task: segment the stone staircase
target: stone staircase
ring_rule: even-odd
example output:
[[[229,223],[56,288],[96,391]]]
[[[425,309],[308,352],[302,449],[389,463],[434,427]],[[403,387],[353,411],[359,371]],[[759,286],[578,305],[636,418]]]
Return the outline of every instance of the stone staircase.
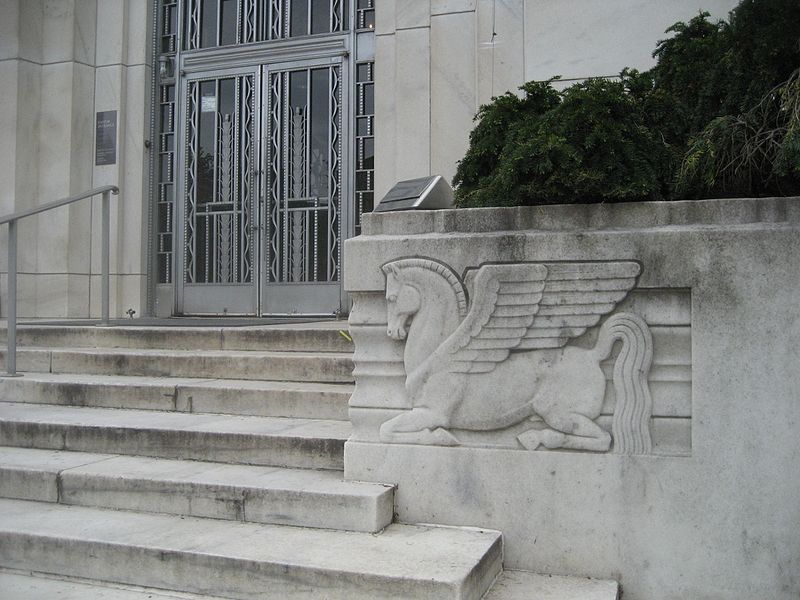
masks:
[[[52,577],[76,578],[62,587],[76,586],[75,597],[94,598],[79,586],[130,585],[147,587],[154,598],[175,592],[230,599],[277,598],[432,598],[477,599],[483,597],[502,571],[502,539],[499,531],[393,523],[393,486],[342,480],[344,443],[350,432],[346,406],[352,390],[352,347],[335,322],[322,324],[248,327],[164,327],[24,326],[19,329],[18,365],[25,377],[0,379],[0,569],[0,598],[5,598],[3,587],[35,590],[21,599],[51,597]],[[491,598],[515,598],[519,578],[503,578]],[[129,598],[128,590],[96,596],[100,598]],[[51,579],[21,580],[28,573],[46,574]],[[574,596],[607,600],[616,597],[616,583],[612,595]]]

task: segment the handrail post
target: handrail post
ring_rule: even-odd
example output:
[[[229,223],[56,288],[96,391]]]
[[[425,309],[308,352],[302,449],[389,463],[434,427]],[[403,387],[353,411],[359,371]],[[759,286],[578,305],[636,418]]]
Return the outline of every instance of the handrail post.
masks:
[[[13,220],[8,222],[9,227],[8,232],[8,293],[7,326],[6,376],[13,377],[17,376],[16,369],[16,335],[17,301],[17,221]]]
[[[107,190],[102,193],[102,242],[101,240],[102,252],[101,264],[102,278],[102,306],[101,325],[109,325],[110,312],[109,305],[109,287],[110,269],[109,265],[110,245],[110,191]]]

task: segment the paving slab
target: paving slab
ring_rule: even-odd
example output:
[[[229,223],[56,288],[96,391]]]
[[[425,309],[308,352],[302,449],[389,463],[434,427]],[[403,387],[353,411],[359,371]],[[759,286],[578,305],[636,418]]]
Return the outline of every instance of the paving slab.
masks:
[[[18,403],[0,403],[0,444],[17,447],[70,450],[84,452],[136,455],[230,463],[318,469],[343,469],[343,444],[352,432],[349,422],[342,421],[223,415],[192,414],[169,412],[41,405]]]
[[[250,600],[256,598],[316,598],[362,600],[379,598],[479,600],[502,568],[502,541],[500,533],[486,530],[392,524],[379,534],[370,534],[159,515],[0,499],[0,565],[10,568],[24,568],[65,575]]]
[[[618,600],[619,587],[617,581],[574,577],[545,575],[524,571],[506,570],[500,576],[483,600]]]

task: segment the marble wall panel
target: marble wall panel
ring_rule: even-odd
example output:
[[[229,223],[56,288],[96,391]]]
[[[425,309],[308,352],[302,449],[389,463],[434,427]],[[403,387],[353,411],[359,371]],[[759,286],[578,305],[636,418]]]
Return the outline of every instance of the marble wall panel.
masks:
[[[145,282],[146,278],[144,274],[127,274],[123,275],[111,274],[109,282],[110,293],[109,295],[111,316],[127,317],[126,312],[129,308],[136,311],[136,316],[141,316],[145,300]],[[102,284],[100,275],[92,274],[89,288],[90,292],[89,297],[90,308],[89,313],[92,318],[99,318],[101,314],[101,294]]]
[[[378,10],[376,10],[376,28],[375,26],[376,35],[381,35],[394,33],[396,28],[396,8],[397,0],[383,0]]]
[[[697,14],[700,6],[696,0],[674,0],[667,2],[659,0],[616,0],[600,3],[593,0],[525,0],[524,11],[525,45],[525,80],[544,80],[556,75],[568,79],[616,75],[626,66],[641,69],[650,68],[654,63],[652,55],[657,40],[665,37],[664,30],[677,21],[687,21]],[[724,17],[738,2],[734,0],[710,0],[702,4],[702,9],[711,12],[714,17]]]
[[[397,30],[411,28],[426,27],[430,26],[431,0],[414,0],[412,1],[403,1],[395,2],[395,22]]]
[[[66,315],[69,302],[69,284],[68,286],[69,275],[65,273],[52,274],[50,273],[37,273],[34,278],[35,282],[35,303],[36,307],[35,312],[37,317],[57,317]]]
[[[95,69],[80,62],[74,62],[71,151],[70,193],[79,193],[93,188],[92,173],[92,166],[94,159],[93,136],[85,133],[94,131],[94,107]],[[87,199],[69,206],[69,228],[68,273],[88,273],[89,265],[91,230],[91,202]]]
[[[44,19],[43,4],[43,0],[19,0],[19,56],[23,59],[38,63],[43,63],[43,25]]]
[[[395,133],[396,145],[396,165],[395,180],[402,180],[426,176],[430,173],[431,107],[431,85],[430,76],[431,62],[430,29],[426,27],[398,31],[395,35],[396,49],[395,55],[396,65],[395,95],[396,129]]]
[[[0,60],[19,57],[20,34],[19,22],[20,16],[20,0],[5,0],[0,5]]]
[[[4,214],[14,211],[15,191],[15,164],[17,133],[18,90],[19,82],[20,60],[0,60],[0,103],[5,109],[0,112],[0,138],[5,141],[0,146],[0,200],[0,211]]]
[[[118,273],[140,273],[145,270],[146,254],[146,233],[147,161],[149,157],[144,147],[144,140],[149,131],[148,109],[150,82],[150,69],[142,65],[125,69],[126,83],[126,99],[124,112],[121,116],[124,121],[124,137],[120,138],[121,156],[120,171],[124,193],[115,202],[120,215],[115,237],[117,241],[116,247],[118,252],[115,263]]]
[[[501,95],[507,91],[515,91],[524,81],[524,49],[525,45],[524,26],[524,0],[477,0],[477,58],[478,104],[484,104],[490,101],[492,97]]]
[[[47,63],[56,63],[74,60],[75,39],[75,0],[44,0],[43,5],[42,38],[42,62]]]
[[[124,171],[127,129],[126,117],[127,83],[127,67],[119,64],[101,66],[96,69],[95,90],[95,112],[117,110],[117,163],[112,165],[93,166],[93,186],[120,185],[120,197],[111,200],[110,223],[113,238],[125,220],[119,218],[120,202],[124,197]],[[93,244],[91,269],[92,273],[101,273],[101,250],[100,245],[102,221],[101,198],[97,197],[92,200],[92,228]],[[111,243],[110,260],[112,271],[117,272],[118,256],[118,244]]]
[[[476,9],[477,0],[431,0],[431,15],[439,15],[473,11]]]
[[[89,281],[91,277],[87,274],[69,274],[67,281],[67,297],[66,316],[70,318],[85,318],[89,317],[89,296],[90,286]]]
[[[152,36],[151,2],[135,1],[128,1],[126,7],[127,42],[125,63],[129,65],[142,65],[147,64]]]
[[[18,61],[16,125],[15,172],[16,185],[14,189],[16,209],[31,207],[37,204],[39,192],[38,183],[39,172],[41,168],[39,143],[42,118],[39,108],[42,97],[42,67],[36,63],[25,61]]]
[[[439,174],[451,181],[455,173],[457,160],[461,158],[468,144],[468,140],[476,110],[475,12],[462,12],[432,17],[430,33],[431,41],[431,163],[430,170],[432,174]]]
[[[75,0],[74,12],[75,16],[74,27],[74,45],[73,52],[74,60],[89,65],[95,65],[97,34],[96,24],[97,18],[97,8],[98,0]]]
[[[29,273],[18,273],[17,280],[17,313],[18,317],[36,317],[36,294],[37,276]],[[0,274],[0,309],[5,317],[6,311],[6,304],[8,296],[8,280],[7,271]]]
[[[375,145],[380,151],[376,153],[375,186],[375,196],[376,202],[386,194],[396,180],[396,135],[397,119],[395,95],[396,91],[396,35],[376,35],[375,106]]]
[[[39,195],[36,204],[46,203],[69,195],[72,191],[70,177],[73,166],[71,151],[73,134],[71,116],[73,108],[73,88],[76,66],[69,61],[42,65],[42,97],[40,106],[41,122],[39,141],[39,161],[42,166],[39,175]],[[67,272],[67,265],[69,238],[69,208],[64,207],[33,217],[38,223],[36,268],[38,272],[46,273]]]
[[[118,64],[126,62],[126,53],[128,29],[126,22],[126,10],[127,0],[100,0],[97,6],[97,29],[99,33],[96,48],[96,66]],[[146,2],[139,0],[138,4],[146,4]]]

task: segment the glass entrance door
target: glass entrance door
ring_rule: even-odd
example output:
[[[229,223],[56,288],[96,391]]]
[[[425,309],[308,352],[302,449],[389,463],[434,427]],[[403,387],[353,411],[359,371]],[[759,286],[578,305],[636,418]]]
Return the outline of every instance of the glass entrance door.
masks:
[[[257,310],[257,240],[255,236],[257,185],[257,71],[236,73],[214,74],[186,79],[184,86],[186,113],[183,154],[184,162],[182,237],[183,241],[182,265],[183,285],[179,287],[179,303],[184,314],[255,314]]]
[[[343,241],[360,230],[360,214],[372,208],[373,120],[374,0],[161,0],[156,30],[161,31],[155,77],[158,120],[153,132],[159,142],[154,157],[153,205],[155,297],[156,313],[186,315],[333,314],[348,308],[341,286]]]
[[[343,140],[342,106],[346,101],[341,58],[337,60],[266,67],[263,79],[263,96],[266,100],[263,116],[266,135],[264,153],[266,170],[262,287],[263,311],[269,313],[331,314],[341,309],[340,275],[342,234],[346,229],[348,216],[342,201],[346,194],[343,172],[346,149]]]

